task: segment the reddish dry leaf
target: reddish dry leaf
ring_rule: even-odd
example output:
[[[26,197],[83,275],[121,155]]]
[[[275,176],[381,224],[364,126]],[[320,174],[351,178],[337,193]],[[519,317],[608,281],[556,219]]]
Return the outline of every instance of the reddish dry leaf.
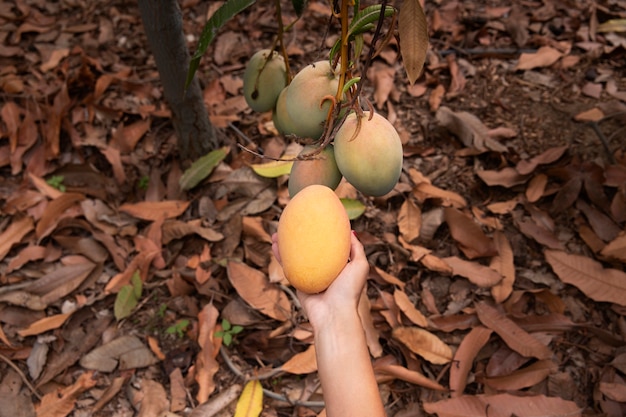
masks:
[[[549,164],[554,162],[561,158],[561,157],[569,147],[567,144],[563,146],[551,148],[538,155],[534,157],[529,160],[522,160],[518,162],[516,166],[516,170],[522,175],[526,175],[532,173],[536,168],[539,165]]]
[[[488,186],[502,186],[506,188],[510,188],[527,182],[528,176],[519,174],[519,173],[515,168],[507,167],[498,171],[494,170],[482,170],[475,172]]]
[[[561,398],[549,397],[543,395],[527,396],[517,396],[509,394],[498,394],[494,395],[484,395],[466,396],[434,402],[425,402],[423,405],[426,412],[435,414],[439,417],[511,417],[514,409],[514,417],[538,417],[555,416],[582,417],[582,410],[572,401],[568,401]]]
[[[515,222],[520,231],[525,235],[535,240],[539,243],[553,249],[563,249],[563,245],[553,233],[542,224],[530,220],[520,219],[515,219]]]
[[[284,321],[290,319],[291,307],[290,302],[285,294],[277,285],[270,283],[266,275],[262,272],[249,266],[243,262],[235,261],[229,261],[227,265],[227,272],[229,280],[239,295],[249,304],[262,313],[279,321]]]
[[[8,135],[10,148],[11,153],[15,152],[18,142],[18,132],[20,125],[20,118],[21,110],[15,102],[11,101],[7,101],[2,107],[0,111],[0,115],[5,124],[7,129],[6,134]]]
[[[70,414],[74,408],[75,402],[79,395],[95,386],[98,381],[94,378],[94,371],[82,373],[73,385],[57,390],[50,392],[43,397],[40,404],[36,406],[37,417],[64,417]]]
[[[375,87],[374,99],[378,109],[382,109],[394,87],[395,72],[395,68],[381,62],[379,61],[375,61],[368,71],[368,79],[373,80]]]
[[[539,359],[549,359],[552,355],[552,351],[538,340],[524,330],[498,310],[484,302],[480,302],[475,305],[479,320],[487,327],[496,332],[510,348],[526,357],[535,357]]]
[[[508,375],[503,376],[482,378],[481,382],[496,390],[503,391],[510,391],[519,390],[533,386],[541,382],[551,374],[558,370],[558,365],[550,360],[541,360],[532,364],[525,368],[520,369]]]
[[[440,125],[447,129],[453,134],[458,137],[467,148],[472,148],[482,152],[490,150],[497,152],[506,152],[507,148],[492,138],[489,134],[489,129],[474,115],[465,111],[455,112],[448,107],[442,106],[437,110],[436,119]]]
[[[136,145],[143,136],[149,131],[151,123],[151,118],[141,119],[127,126],[123,126],[118,129],[113,136],[111,143],[112,146],[117,146],[122,154],[127,154],[133,151]]]
[[[598,108],[595,107],[588,110],[583,111],[575,115],[573,119],[580,122],[596,122],[600,121],[605,118],[605,114]]]
[[[257,216],[253,217],[249,216],[244,216],[242,219],[242,225],[244,234],[251,236],[262,242],[272,244],[272,239],[270,235],[267,231],[264,226],[264,218]]]
[[[539,200],[544,194],[548,181],[548,176],[542,173],[535,176],[529,181],[525,194],[526,198],[529,202],[533,203]]]
[[[491,288],[491,292],[492,296],[497,303],[502,303],[509,297],[512,291],[515,280],[515,274],[514,255],[510,244],[504,233],[497,231],[494,234],[494,243],[499,254],[492,258],[490,264],[490,268],[500,273],[502,280]]]
[[[49,202],[43,213],[41,218],[37,224],[36,231],[37,238],[40,240],[48,235],[54,230],[66,211],[77,203],[85,199],[85,195],[78,193],[65,193]]]
[[[588,204],[583,200],[577,200],[576,206],[585,216],[596,235],[606,242],[612,241],[618,236],[621,231],[619,227],[611,218],[592,206]]]
[[[515,70],[526,70],[544,67],[549,67],[561,58],[562,54],[561,52],[549,46],[543,46],[534,53],[522,53],[516,66],[515,65]]]
[[[66,313],[62,314],[58,314],[46,317],[33,323],[26,328],[17,332],[22,337],[37,335],[45,332],[51,330],[56,329],[62,326],[69,317],[70,317],[71,313]]]
[[[148,202],[130,203],[126,203],[119,207],[120,211],[127,213],[136,218],[148,221],[155,221],[159,219],[171,219],[180,216],[188,207],[190,203],[189,201],[178,201],[173,201]]]
[[[447,207],[463,208],[467,206],[467,202],[460,194],[439,188],[429,183],[424,182],[416,185],[413,191],[414,196],[417,198],[418,202],[422,203],[430,199],[440,200],[440,205]]]
[[[431,363],[439,365],[449,363],[452,359],[452,352],[451,348],[435,335],[423,329],[415,327],[395,327],[392,332],[392,337],[402,343],[413,352],[419,355]]]
[[[454,275],[458,275],[464,277],[477,286],[484,288],[489,288],[501,282],[503,277],[499,272],[491,268],[478,263],[465,260],[453,256],[451,257],[443,258],[443,261],[451,268]]]
[[[431,92],[428,101],[430,110],[433,112],[437,111],[440,107],[444,97],[446,91],[444,86],[442,84],[438,84]]]
[[[13,245],[20,243],[24,236],[26,236],[34,227],[33,219],[29,216],[25,216],[13,221],[9,225],[0,235],[0,262],[9,252]]]
[[[197,219],[186,222],[175,220],[167,220],[163,223],[162,232],[164,245],[176,239],[180,239],[191,234],[195,234],[210,242],[214,242],[222,240],[225,237],[220,233],[210,228],[202,226],[202,219]]]
[[[584,256],[568,254],[566,252],[554,250],[545,250],[545,256],[547,261],[551,266],[556,275],[564,282],[575,286],[591,299],[600,302],[611,302],[622,306],[626,306],[626,273],[617,269],[607,268],[603,268],[602,264],[590,258]]]
[[[474,361],[479,352],[487,343],[493,331],[481,326],[477,326],[472,329],[463,339],[455,353],[453,360],[454,364],[450,369],[449,384],[452,397],[458,397],[462,395],[466,386],[468,376]]]
[[[520,202],[519,196],[511,200],[500,202],[490,204],[486,207],[489,211],[495,214],[507,214],[513,211]]]
[[[386,282],[392,285],[396,286],[402,290],[404,290],[406,283],[402,281],[378,267],[374,266],[374,269],[379,276]]]
[[[60,142],[61,124],[68,111],[71,104],[71,100],[69,96],[67,82],[63,82],[60,90],[54,99],[52,107],[48,107],[46,110],[47,115],[46,124],[44,131],[46,155],[46,159],[52,159],[58,157],[60,150]]]
[[[137,393],[137,399],[140,405],[140,408],[137,417],[146,417],[161,416],[169,410],[170,405],[167,394],[163,386],[159,382],[148,379],[143,379],[141,382],[141,387],[140,392]]]
[[[480,257],[493,256],[497,254],[493,241],[485,235],[479,225],[474,222],[473,218],[467,216],[455,208],[447,207],[445,210],[445,219],[454,240],[458,243],[459,247],[469,259],[474,259]]]
[[[219,369],[219,364],[216,359],[221,345],[221,339],[214,338],[219,312],[213,304],[209,302],[198,315],[198,345],[201,350],[197,356],[195,368],[195,379],[199,385],[199,389],[196,398],[199,403],[204,403],[215,389],[216,385],[213,378]]]
[[[308,374],[317,371],[316,351],[314,345],[310,345],[305,351],[297,354],[292,357],[280,367],[282,371],[293,374]]]
[[[620,235],[606,245],[601,251],[601,255],[611,260],[617,260],[626,263],[626,232],[621,232]]]
[[[110,164],[112,169],[115,180],[118,184],[124,184],[127,180],[125,171],[121,159],[120,151],[112,146],[108,146],[105,148],[100,150],[100,151]]]
[[[374,370],[377,375],[377,379],[382,379],[382,377],[390,377],[411,383],[419,386],[438,391],[445,391],[445,387],[427,377],[421,373],[407,368],[403,366],[391,363],[383,363],[377,364],[374,365]]]
[[[406,242],[410,243],[420,236],[421,222],[421,209],[410,199],[406,199],[401,206],[398,215],[397,220],[399,231]]]
[[[80,262],[61,266],[47,273],[23,288],[28,293],[40,296],[43,303],[49,305],[61,299],[69,294],[81,285],[94,269],[96,265],[82,257],[78,257]]]
[[[401,290],[395,290],[393,295],[396,303],[399,308],[407,317],[412,323],[422,327],[427,327],[428,323],[427,318],[418,310],[405,292]]]

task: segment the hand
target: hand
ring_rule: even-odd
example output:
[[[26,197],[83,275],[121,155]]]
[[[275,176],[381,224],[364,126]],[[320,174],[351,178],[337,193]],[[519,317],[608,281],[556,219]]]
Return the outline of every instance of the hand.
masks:
[[[314,328],[322,325],[337,314],[343,312],[356,313],[357,306],[369,272],[369,265],[362,245],[353,231],[351,238],[350,260],[326,291],[318,294],[308,294],[298,291],[298,296]],[[282,261],[279,254],[276,233],[272,237],[272,250],[278,261]]]

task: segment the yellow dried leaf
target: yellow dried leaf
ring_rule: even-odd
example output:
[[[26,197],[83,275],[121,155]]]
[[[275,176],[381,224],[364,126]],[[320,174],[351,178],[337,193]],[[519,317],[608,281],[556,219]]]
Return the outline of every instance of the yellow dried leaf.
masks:
[[[415,327],[398,327],[392,330],[392,337],[402,343],[413,352],[419,355],[428,361],[434,364],[445,364],[450,362],[453,356],[451,348],[435,335],[426,330]]]
[[[252,380],[245,385],[241,395],[238,400],[234,417],[258,417],[263,409],[263,389],[261,383],[257,380]]]

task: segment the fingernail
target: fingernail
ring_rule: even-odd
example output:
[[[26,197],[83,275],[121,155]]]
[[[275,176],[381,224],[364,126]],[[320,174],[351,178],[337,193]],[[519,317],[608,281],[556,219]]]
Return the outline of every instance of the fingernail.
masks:
[[[355,230],[352,230],[352,234],[356,237],[358,238],[358,236]]]

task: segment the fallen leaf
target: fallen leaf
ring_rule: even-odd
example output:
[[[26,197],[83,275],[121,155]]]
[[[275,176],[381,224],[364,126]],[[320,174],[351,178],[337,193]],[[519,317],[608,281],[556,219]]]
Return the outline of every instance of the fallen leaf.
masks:
[[[0,262],[6,256],[14,245],[20,243],[23,238],[31,231],[34,229],[34,220],[29,216],[24,216],[12,221],[4,231],[0,235]]]
[[[397,289],[393,293],[395,301],[398,307],[407,317],[412,323],[422,327],[427,327],[428,323],[427,318],[418,310],[405,292]]]
[[[101,372],[113,372],[119,365],[119,370],[124,370],[147,367],[158,362],[157,358],[153,355],[149,348],[144,345],[139,338],[133,335],[124,335],[98,347],[80,358],[80,364],[83,368],[95,370]]]
[[[448,225],[452,237],[458,244],[460,249],[469,259],[473,259],[481,257],[493,256],[497,254],[494,244],[492,239],[488,238],[477,223],[470,217],[464,214],[460,211],[451,207],[444,208],[445,220]]]
[[[198,315],[199,326],[197,342],[200,350],[196,358],[196,370],[195,379],[199,386],[196,396],[196,400],[200,403],[206,402],[217,386],[213,378],[219,369],[219,364],[216,359],[222,340],[214,337],[216,329],[219,312],[213,303],[208,303],[203,308]]]
[[[502,186],[506,188],[510,188],[524,183],[527,181],[528,177],[519,173],[515,168],[507,167],[498,171],[492,170],[482,170],[475,172],[488,186]]]
[[[509,297],[513,290],[513,286],[515,281],[515,274],[514,255],[510,244],[504,233],[497,231],[494,234],[494,243],[498,253],[498,254],[490,260],[490,268],[500,273],[502,280],[491,288],[491,292],[492,296],[497,303],[502,303]]]
[[[316,351],[314,345],[312,344],[304,351],[293,356],[280,367],[282,371],[293,374],[308,374],[317,371]]]
[[[161,201],[155,202],[145,201],[147,202],[131,203],[126,203],[119,207],[120,211],[127,213],[136,218],[148,221],[155,221],[161,219],[169,219],[179,217],[188,207],[191,202],[185,201]]]
[[[54,230],[66,211],[77,203],[82,201],[86,198],[83,194],[77,193],[63,193],[63,194],[49,202],[44,211],[35,229],[37,237],[40,240],[49,235]]]
[[[473,148],[481,152],[485,152],[489,150],[497,152],[506,152],[507,148],[489,136],[489,129],[474,115],[465,111],[455,112],[448,107],[442,106],[437,110],[436,117],[437,122],[443,127],[459,138],[464,145],[468,148]]]
[[[258,417],[263,409],[263,388],[259,380],[251,380],[245,385],[237,403],[234,417]]]
[[[549,46],[543,46],[533,53],[522,53],[514,70],[526,70],[544,67],[549,67],[561,58],[562,54],[561,52]]]
[[[519,390],[530,387],[540,383],[550,375],[558,370],[558,365],[550,360],[540,360],[524,368],[518,370],[508,375],[495,377],[480,378],[481,382],[494,389],[502,391],[511,390]]]
[[[50,392],[43,397],[40,404],[37,405],[37,417],[64,417],[70,414],[74,408],[77,399],[79,395],[95,386],[97,381],[94,377],[94,372],[90,371],[80,375],[74,384],[61,389]]]
[[[481,326],[477,326],[472,329],[463,339],[454,355],[453,361],[457,364],[450,368],[449,384],[452,397],[457,397],[462,396],[468,380],[468,376],[474,361],[479,352],[487,343],[492,332],[492,330]]]
[[[406,242],[410,243],[419,237],[421,225],[421,209],[410,199],[406,199],[401,205],[397,220],[399,230]]]
[[[58,314],[46,317],[33,323],[26,328],[17,332],[22,337],[37,335],[45,332],[51,330],[56,329],[62,326],[65,322],[71,315],[71,313],[66,313],[62,314]]]
[[[543,165],[548,164],[555,162],[570,148],[567,144],[563,146],[555,147],[549,149],[534,157],[529,160],[523,159],[518,162],[515,168],[519,174],[523,175],[527,175],[533,172],[539,165]]]
[[[266,275],[262,272],[249,266],[243,262],[235,261],[229,261],[227,265],[227,272],[229,280],[238,293],[249,305],[263,313],[279,321],[284,321],[290,319],[291,307],[290,303],[284,292],[275,284],[270,283]]]
[[[544,253],[547,261],[550,265],[558,277],[564,282],[575,286],[591,299],[600,302],[611,302],[622,306],[626,306],[626,273],[618,269],[604,268],[601,263],[585,256],[569,254],[563,251],[551,250],[546,250]]]
[[[539,359],[549,359],[552,355],[552,351],[538,340],[525,331],[514,322],[499,311],[485,302],[478,302],[475,306],[479,320],[487,327],[491,329],[498,334],[511,349],[526,357],[535,357]]]
[[[441,258],[452,270],[452,274],[461,276],[467,279],[474,284],[483,288],[489,288],[501,282],[503,276],[497,271],[491,268],[478,263],[465,260],[453,256],[453,257]]]
[[[431,363],[439,365],[449,363],[452,359],[452,352],[451,348],[435,335],[426,330],[415,327],[395,327],[392,332],[392,337],[402,343],[413,352],[419,355]]]
[[[620,235],[606,245],[601,251],[601,255],[609,259],[618,260],[622,262],[626,263],[626,232],[621,232]]]
[[[429,389],[439,391],[446,391],[445,387],[429,378],[421,373],[416,371],[394,363],[380,363],[376,362],[374,365],[374,370],[378,378],[379,379],[386,376],[405,381]]]
[[[622,383],[600,382],[599,385],[599,389],[602,394],[611,400],[623,403],[626,402],[626,384]]]

